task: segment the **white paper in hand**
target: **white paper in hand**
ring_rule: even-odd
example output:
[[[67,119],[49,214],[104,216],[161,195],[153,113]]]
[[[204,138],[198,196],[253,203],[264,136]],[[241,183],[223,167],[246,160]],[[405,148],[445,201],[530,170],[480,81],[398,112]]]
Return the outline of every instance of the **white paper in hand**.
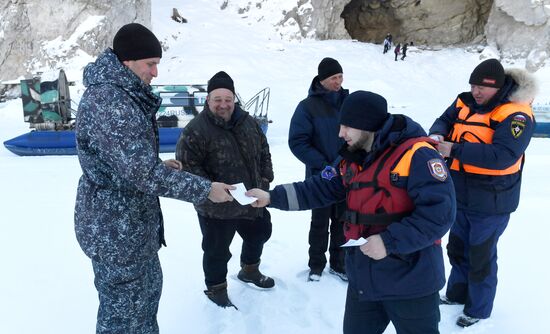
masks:
[[[249,197],[244,194],[247,190],[243,182],[238,184],[232,184],[237,188],[233,190],[230,190],[230,193],[234,199],[238,201],[242,206],[247,205],[252,203],[256,201],[258,199],[255,197]]]
[[[367,240],[362,237],[358,238],[360,239],[354,240],[356,239],[351,239],[347,242],[345,244],[341,245],[341,247],[345,247],[360,246],[368,242],[367,241]]]

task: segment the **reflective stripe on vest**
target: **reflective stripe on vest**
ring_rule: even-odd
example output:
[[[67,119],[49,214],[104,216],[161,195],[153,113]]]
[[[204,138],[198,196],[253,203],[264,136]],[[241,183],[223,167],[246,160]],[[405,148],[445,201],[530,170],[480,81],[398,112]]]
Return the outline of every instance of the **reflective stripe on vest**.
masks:
[[[378,233],[384,230],[388,224],[397,222],[411,214],[415,207],[413,202],[405,189],[395,186],[392,182],[392,175],[403,176],[409,176],[411,160],[416,150],[423,147],[435,148],[426,142],[432,142],[428,137],[420,137],[409,139],[397,146],[390,147],[382,154],[367,168],[362,170],[360,165],[343,161],[340,165],[340,170],[347,192],[347,210],[344,216],[344,220],[346,224],[345,233],[347,239],[356,239],[361,236],[366,236]]]
[[[510,115],[519,112],[526,113],[533,121],[533,115],[531,107],[527,104],[511,103],[507,103],[495,108],[491,113],[481,114],[471,112],[468,106],[458,99],[456,104],[456,108],[460,108],[458,115],[448,136],[451,142],[460,143],[466,142],[491,144],[496,126]],[[489,169],[461,163],[457,158],[453,158],[450,169],[460,171],[464,171],[469,173],[487,175],[508,175],[516,173],[520,171],[523,158],[522,155],[515,163],[508,167],[503,169]]]

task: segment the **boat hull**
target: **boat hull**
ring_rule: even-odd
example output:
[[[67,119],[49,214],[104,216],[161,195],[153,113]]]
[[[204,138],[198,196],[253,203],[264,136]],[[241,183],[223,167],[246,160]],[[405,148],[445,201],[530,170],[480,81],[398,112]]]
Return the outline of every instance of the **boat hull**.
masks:
[[[56,131],[38,131],[34,130],[4,142],[4,145],[8,150],[17,155],[24,156],[64,155],[77,155],[76,148],[75,131],[70,130]],[[183,129],[184,128],[159,128],[159,144],[160,152],[174,152],[176,147],[177,141]]]

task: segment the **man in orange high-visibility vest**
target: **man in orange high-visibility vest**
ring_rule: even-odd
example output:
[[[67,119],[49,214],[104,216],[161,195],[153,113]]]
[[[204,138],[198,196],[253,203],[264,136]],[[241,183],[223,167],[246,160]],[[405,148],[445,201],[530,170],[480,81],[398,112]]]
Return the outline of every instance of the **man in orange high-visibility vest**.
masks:
[[[517,69],[505,71],[497,59],[488,59],[478,65],[470,75],[471,90],[460,94],[449,108],[435,121],[430,130],[431,137],[439,141],[438,150],[446,158],[456,190],[457,208],[457,218],[450,231],[447,249],[452,268],[445,296],[440,297],[442,304],[464,304],[463,314],[457,319],[457,326],[468,327],[490,316],[496,292],[497,280],[497,242],[507,226],[511,212],[515,211],[519,203],[522,169],[525,151],[533,134],[535,123],[531,106],[536,90],[534,79],[525,71]]]

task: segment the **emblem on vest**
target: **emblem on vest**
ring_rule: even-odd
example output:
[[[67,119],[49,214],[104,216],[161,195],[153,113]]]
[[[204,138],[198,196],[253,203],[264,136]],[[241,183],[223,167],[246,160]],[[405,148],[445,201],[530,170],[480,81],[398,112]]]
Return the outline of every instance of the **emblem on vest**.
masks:
[[[337,175],[337,172],[335,168],[331,166],[326,166],[322,172],[321,171],[321,176],[322,178],[330,181],[331,179]]]
[[[434,178],[440,181],[444,181],[447,179],[448,175],[447,168],[445,167],[445,163],[440,159],[432,159],[428,161],[428,165],[430,173]]]
[[[521,115],[515,115],[511,123],[511,131],[514,138],[519,138],[522,134],[525,128],[527,120],[525,116]]]

